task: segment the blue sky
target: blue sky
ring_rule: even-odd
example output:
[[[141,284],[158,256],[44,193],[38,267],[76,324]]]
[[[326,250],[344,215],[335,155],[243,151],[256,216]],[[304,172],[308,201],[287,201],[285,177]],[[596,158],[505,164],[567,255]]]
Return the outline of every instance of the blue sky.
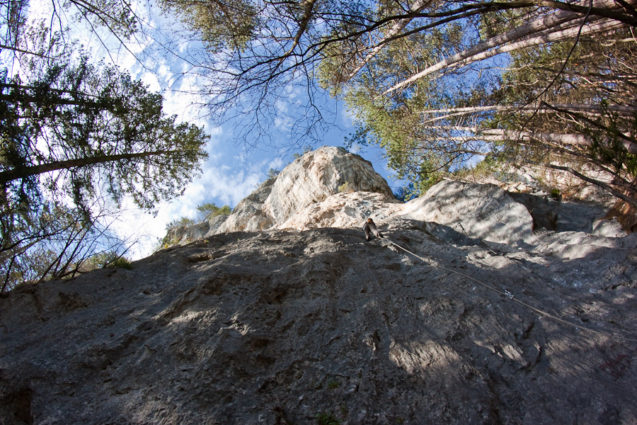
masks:
[[[198,94],[206,80],[197,76],[198,69],[191,64],[201,46],[185,29],[175,23],[175,19],[158,14],[157,10],[146,4],[137,4],[136,13],[144,20],[143,31],[127,42],[125,48],[106,32],[97,35],[73,20],[66,10],[58,10],[64,19],[72,24],[72,34],[94,61],[102,60],[107,63],[113,63],[130,72],[133,77],[142,80],[153,90],[163,93],[165,112],[177,115],[179,119],[203,126],[211,137],[207,149],[209,157],[203,166],[202,174],[194,179],[179,198],[157,205],[155,214],[150,214],[136,208],[130,200],[124,201],[119,217],[112,228],[119,237],[137,241],[128,256],[136,259],[150,254],[164,235],[167,224],[182,217],[197,218],[197,205],[209,202],[233,207],[266,179],[270,170],[283,168],[308,147],[315,148],[325,145],[344,146],[344,138],[353,130],[353,123],[342,102],[331,98],[325,94],[318,97],[318,103],[327,118],[325,130],[318,135],[318,140],[298,143],[290,133],[291,122],[301,117],[306,99],[303,91],[290,87],[285,98],[277,101],[274,115],[270,117],[268,137],[250,140],[246,143],[239,142],[236,137],[243,123],[236,119],[220,124],[211,119],[206,109],[200,107],[207,99]],[[353,146],[350,150],[371,161],[376,171],[386,178],[393,189],[401,185],[387,168],[381,149],[375,146]],[[31,10],[50,20],[50,2],[43,0],[32,1]]]

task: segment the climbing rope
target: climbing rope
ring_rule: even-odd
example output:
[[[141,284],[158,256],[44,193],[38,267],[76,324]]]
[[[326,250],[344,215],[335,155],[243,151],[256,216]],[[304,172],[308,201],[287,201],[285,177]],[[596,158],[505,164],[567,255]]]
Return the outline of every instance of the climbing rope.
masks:
[[[425,263],[433,267],[452,273],[460,275],[477,284],[506,297],[506,298],[523,306],[543,316],[551,319],[568,326],[584,330],[604,336],[611,335],[618,338],[633,342],[637,342],[636,338],[629,337],[612,332],[596,330],[567,320],[529,304],[517,298],[508,290],[501,290],[494,286],[480,280],[466,273],[445,267],[432,261],[427,260],[404,247],[385,237],[388,243],[420,260]]]

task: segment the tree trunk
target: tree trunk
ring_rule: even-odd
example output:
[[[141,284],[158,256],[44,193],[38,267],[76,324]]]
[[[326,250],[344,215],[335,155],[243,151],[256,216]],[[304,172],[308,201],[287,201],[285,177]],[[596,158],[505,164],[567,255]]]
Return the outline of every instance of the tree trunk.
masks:
[[[456,67],[463,66],[494,56],[498,54],[573,37],[579,32],[580,25],[584,23],[584,19],[579,13],[562,11],[558,11],[548,16],[536,19],[527,24],[515,29],[488,39],[471,48],[467,49],[441,61],[408,78],[386,90],[383,94],[387,94],[404,87],[423,77],[450,66]],[[599,32],[624,26],[621,22],[598,18],[589,18],[588,22],[594,22],[585,26],[582,30],[582,34]]]
[[[455,113],[468,115],[476,112],[493,111],[515,111],[544,112],[548,111],[555,112],[555,109],[562,109],[567,111],[580,112],[595,112],[599,113],[602,109],[600,105],[576,104],[563,104],[547,105],[551,107],[544,107],[543,104],[519,105],[496,105],[465,107],[445,108],[425,110],[421,112],[423,115],[445,113],[443,114]],[[616,113],[631,115],[637,112],[637,106],[617,105],[609,105],[603,108]]]
[[[347,80],[348,81],[354,77],[382,48],[387,39],[389,39],[399,33],[411,22],[412,18],[406,18],[397,21],[394,24],[385,35],[365,57],[359,65],[348,75]],[[410,12],[419,12],[430,3],[430,0],[417,0],[410,8]]]
[[[172,150],[170,151],[157,151],[110,155],[104,155],[81,158],[59,161],[55,161],[47,163],[22,167],[0,172],[0,184],[3,185],[13,180],[19,179],[54,171],[83,167],[104,163],[112,162],[131,159],[137,159],[161,155],[179,154],[179,151]]]
[[[494,129],[482,130],[477,127],[451,126],[444,126],[440,127],[432,126],[425,126],[424,129],[437,129],[451,131],[460,131],[473,133],[472,135],[466,136],[461,136],[445,137],[444,140],[470,140],[498,141],[503,139],[529,141],[530,140],[536,140],[565,145],[578,146],[592,146],[593,141],[585,135],[578,134],[545,133],[537,132],[519,131],[500,129]],[[637,144],[630,141],[625,140],[621,142],[630,154],[637,154]]]

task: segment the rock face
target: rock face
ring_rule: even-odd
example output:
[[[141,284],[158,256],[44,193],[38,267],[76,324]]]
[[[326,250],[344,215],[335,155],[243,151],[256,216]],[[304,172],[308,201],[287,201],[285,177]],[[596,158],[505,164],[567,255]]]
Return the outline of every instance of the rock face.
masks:
[[[446,180],[431,188],[422,198],[414,200],[405,207],[403,214],[407,217],[427,221],[431,221],[447,225],[469,236],[495,242],[511,243],[531,237],[533,226],[533,219],[526,207],[515,201],[504,191],[493,185],[483,185]]]
[[[268,198],[272,189],[275,179],[269,179],[236,206],[233,212],[220,226],[211,228],[206,236],[211,236],[218,233],[249,230],[247,231],[263,230],[271,227],[273,223],[270,217],[264,213],[262,208],[263,204]]]
[[[271,192],[264,204],[264,210],[273,218],[275,223],[282,223],[294,214],[310,204],[319,203],[329,196],[341,191],[360,192],[376,192],[385,195],[387,199],[392,199],[393,195],[385,180],[374,171],[370,163],[355,155],[347,153],[343,148],[325,147],[309,153],[299,158],[284,169],[276,179]]]
[[[218,234],[239,231],[258,231],[279,229],[304,230],[326,227],[348,228],[361,226],[368,217],[373,217],[377,223],[387,222],[395,218],[403,218],[434,222],[446,225],[463,234],[490,242],[515,245],[534,238],[534,232],[539,230],[595,232],[605,236],[621,237],[626,235],[618,223],[602,219],[608,208],[600,204],[571,201],[562,202],[526,193],[511,193],[494,184],[484,184],[445,180],[433,187],[422,197],[403,204],[396,200],[384,179],[374,171],[369,162],[340,148],[324,147],[296,159],[277,176],[268,180],[237,205],[232,214],[216,218],[214,222],[205,222],[172,230],[174,244],[181,245]]]
[[[637,332],[637,234],[596,235],[593,226],[576,220],[570,230],[532,229],[545,212],[535,200],[519,200],[494,186],[443,181],[423,198],[404,204],[394,202],[384,190],[325,192],[315,188],[341,186],[348,179],[332,176],[313,187],[310,178],[289,179],[326,195],[319,203],[298,201],[299,211],[273,200],[277,179],[265,183],[238,207],[213,233],[227,225],[265,227],[264,231],[219,233],[184,246],[175,246],[133,263],[131,268],[106,268],[71,280],[24,285],[0,297],[0,424],[158,424],[414,424],[637,424]],[[366,241],[360,228],[361,220],[372,214],[387,238]],[[569,211],[560,211],[556,226],[567,227]],[[255,222],[239,220],[253,210]]]
[[[238,231],[259,231],[274,228],[280,228],[293,216],[314,205],[319,204],[327,198],[340,192],[371,192],[380,194],[379,201],[393,201],[393,195],[386,181],[374,171],[370,163],[359,156],[349,153],[342,148],[332,147],[323,147],[296,159],[275,177],[267,181],[237,205],[233,212],[223,224],[208,231],[207,236],[215,234]],[[290,223],[297,223],[301,219],[297,218]]]
[[[409,220],[396,220],[382,229],[389,239],[424,258],[425,262],[383,241],[366,242],[358,229],[325,229],[222,234],[187,246],[168,249],[133,264],[132,269],[104,269],[70,281],[21,287],[0,301],[0,424],[316,424],[331,418],[342,424],[551,424],[555,423],[634,424],[637,420],[637,372],[634,324],[637,319],[637,239],[582,237],[568,248],[556,238],[535,250],[496,251],[443,225]]]

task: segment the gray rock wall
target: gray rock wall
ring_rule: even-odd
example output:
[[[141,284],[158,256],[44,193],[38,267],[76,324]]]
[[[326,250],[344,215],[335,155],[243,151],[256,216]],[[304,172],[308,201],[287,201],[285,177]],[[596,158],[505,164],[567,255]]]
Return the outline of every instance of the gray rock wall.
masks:
[[[433,187],[422,197],[412,201],[405,206],[402,216],[414,219],[434,222],[447,225],[468,236],[479,238],[489,241],[504,243],[513,243],[531,237],[533,228],[533,220],[527,208],[523,205],[513,200],[506,192],[494,185],[486,185],[448,180],[444,180]]]
[[[637,319],[637,239],[581,237],[577,242],[582,255],[556,256],[563,244],[557,239],[531,250],[497,250],[442,224],[396,219],[381,227],[387,239],[366,242],[360,229],[327,229],[220,234],[187,246],[164,250],[125,269],[103,269],[75,279],[20,287],[0,300],[0,423],[61,425],[90,424],[228,424],[414,424],[636,424],[637,366],[634,357],[637,347],[634,325]],[[395,247],[388,239],[419,255],[422,260]]]
[[[88,273],[76,279],[22,286],[0,297],[0,424],[94,425],[131,424],[335,424],[627,424],[636,424],[637,340],[637,234],[627,235],[609,224],[603,225],[585,203],[556,204],[531,195],[513,196],[493,185],[443,180],[423,197],[402,205],[392,198],[388,187],[365,160],[338,149],[325,148],[300,158],[237,205],[233,214],[181,230],[173,235],[186,246],[167,248],[127,268],[109,268]],[[371,215],[387,238],[366,241],[360,226]]]

